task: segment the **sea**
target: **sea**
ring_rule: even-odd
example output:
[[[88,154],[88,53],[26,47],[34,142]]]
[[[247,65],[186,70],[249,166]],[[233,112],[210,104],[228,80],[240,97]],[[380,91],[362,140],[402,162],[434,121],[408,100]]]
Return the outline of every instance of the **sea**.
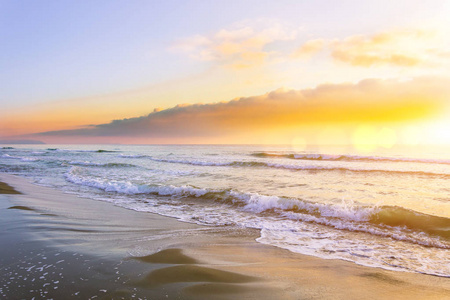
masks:
[[[450,148],[434,146],[413,147],[399,146],[389,149],[379,149],[370,153],[359,153],[350,146],[296,148],[292,146],[244,145],[6,145],[0,148],[0,172],[26,177],[34,183],[133,210],[154,213],[201,225],[259,229],[258,242],[325,259],[339,259],[370,267],[450,277]]]

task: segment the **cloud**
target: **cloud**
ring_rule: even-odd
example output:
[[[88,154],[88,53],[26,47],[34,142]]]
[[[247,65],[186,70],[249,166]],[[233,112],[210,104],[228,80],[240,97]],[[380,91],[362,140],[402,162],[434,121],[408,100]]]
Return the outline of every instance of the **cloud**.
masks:
[[[285,61],[289,58],[294,59],[308,59],[320,52],[324,52],[334,61],[358,67],[365,67],[388,66],[405,68],[422,67],[438,67],[449,60],[448,56],[449,50],[446,34],[438,30],[425,30],[413,28],[398,29],[372,34],[363,34],[353,35],[342,38],[315,38],[306,41],[300,46],[289,54],[285,51],[297,41],[299,31],[290,29],[278,22],[265,20],[265,21],[237,23],[227,29],[222,29],[208,35],[197,35],[179,40],[170,48],[174,51],[188,54],[191,58],[202,61],[214,62],[220,66],[236,70],[261,66],[273,58],[272,62]]]
[[[275,53],[266,49],[266,46],[277,41],[292,40],[296,35],[296,31],[287,29],[280,23],[268,20],[256,22],[244,22],[235,24],[229,29],[222,29],[210,35],[197,35],[180,40],[171,47],[172,51],[187,53],[193,58],[198,60],[215,62],[222,66],[237,69],[248,68],[258,66],[263,64],[269,56]]]
[[[323,39],[313,39],[315,40],[310,40],[306,42],[292,54],[293,59],[294,58],[308,58],[321,51],[322,51],[325,45],[325,40]]]
[[[306,41],[303,45],[291,54],[291,58],[308,58],[321,51],[326,50],[334,61],[360,67],[389,66],[408,68],[420,66],[421,67],[428,67],[435,66],[445,58],[445,52],[440,47],[439,41],[434,39],[436,34],[434,32],[414,29],[403,29],[369,35],[354,35],[341,39],[315,39]]]
[[[263,95],[236,99],[232,101],[208,104],[178,105],[170,109],[156,110],[146,116],[117,120],[104,124],[90,126],[79,129],[43,132],[33,135],[40,137],[123,137],[169,138],[173,139],[191,137],[197,140],[208,137],[263,136],[265,132],[289,128],[293,129],[312,126],[346,125],[372,123],[398,122],[423,118],[434,114],[439,111],[450,93],[450,80],[434,78],[419,78],[407,81],[368,79],[355,84],[324,84],[313,89],[295,90],[277,90]]]
[[[423,44],[423,39],[427,38],[428,34],[423,31],[415,30],[403,30],[377,34],[370,36],[359,35],[351,36],[342,40],[338,40],[332,41],[330,45],[332,57],[336,60],[351,64],[357,66],[369,67],[375,65],[390,65],[406,67],[410,67],[418,65],[422,63],[424,58],[421,55],[423,50],[420,44]]]

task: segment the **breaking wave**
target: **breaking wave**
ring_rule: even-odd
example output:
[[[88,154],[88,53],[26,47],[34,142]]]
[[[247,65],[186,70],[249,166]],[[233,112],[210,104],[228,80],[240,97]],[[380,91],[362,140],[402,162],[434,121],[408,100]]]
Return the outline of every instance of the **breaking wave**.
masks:
[[[373,162],[403,162],[424,163],[431,164],[429,163],[439,164],[443,164],[450,165],[450,160],[434,159],[403,158],[402,158],[375,156],[344,155],[317,154],[288,154],[282,153],[260,152],[256,152],[251,154],[251,156],[263,158],[284,158],[300,160],[331,161],[348,161],[350,162],[355,161],[362,162],[360,161]]]
[[[277,218],[284,219],[299,220],[327,226],[342,230],[367,233],[373,235],[381,236],[425,246],[450,249],[450,219],[442,217],[428,215],[403,208],[391,206],[368,206],[348,205],[344,203],[341,205],[309,202],[301,199],[247,193],[231,190],[212,190],[185,185],[185,186],[140,184],[125,181],[109,181],[104,179],[87,177],[83,176],[75,166],[64,175],[68,181],[76,184],[95,188],[109,192],[132,195],[141,194],[152,194],[156,196],[164,196],[179,198],[196,198],[205,202],[214,202],[229,205],[231,209],[236,209],[254,214],[269,214]]]

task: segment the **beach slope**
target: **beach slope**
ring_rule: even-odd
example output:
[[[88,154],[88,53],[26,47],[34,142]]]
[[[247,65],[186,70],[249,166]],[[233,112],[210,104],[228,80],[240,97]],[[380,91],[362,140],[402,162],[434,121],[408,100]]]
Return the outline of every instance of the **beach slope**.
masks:
[[[85,299],[96,297],[103,299],[342,299],[444,299],[450,295],[450,279],[413,273],[389,271],[361,266],[349,262],[316,258],[257,243],[258,231],[231,226],[216,227],[200,226],[153,214],[124,209],[107,202],[81,198],[32,184],[22,178],[0,173],[0,242],[2,246],[0,250],[0,296],[6,299],[17,298],[50,298],[61,299],[74,298]]]

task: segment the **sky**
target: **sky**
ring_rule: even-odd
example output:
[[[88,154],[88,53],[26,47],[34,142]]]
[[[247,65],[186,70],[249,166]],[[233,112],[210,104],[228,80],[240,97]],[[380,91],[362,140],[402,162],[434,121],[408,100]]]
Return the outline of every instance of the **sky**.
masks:
[[[34,139],[50,143],[107,143],[152,144],[166,143],[271,144],[353,144],[362,149],[377,147],[391,147],[396,144],[450,144],[450,1],[261,1],[136,1],[0,1],[0,139]]]

